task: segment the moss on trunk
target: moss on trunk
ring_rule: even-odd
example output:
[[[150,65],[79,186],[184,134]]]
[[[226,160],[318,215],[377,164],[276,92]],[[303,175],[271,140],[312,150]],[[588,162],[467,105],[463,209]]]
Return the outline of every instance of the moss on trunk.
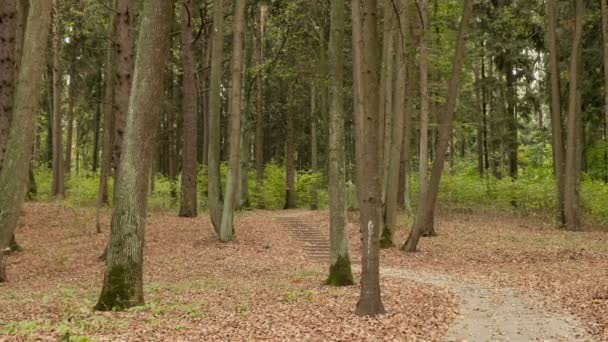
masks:
[[[348,256],[339,256],[335,263],[330,266],[330,270],[328,279],[326,280],[326,284],[332,286],[347,286],[354,285],[353,275],[351,271],[351,264],[350,260]]]
[[[391,229],[391,228],[386,225],[385,226],[382,232],[382,234],[380,240],[380,248],[385,249],[390,248],[394,246],[393,237],[393,233]]]

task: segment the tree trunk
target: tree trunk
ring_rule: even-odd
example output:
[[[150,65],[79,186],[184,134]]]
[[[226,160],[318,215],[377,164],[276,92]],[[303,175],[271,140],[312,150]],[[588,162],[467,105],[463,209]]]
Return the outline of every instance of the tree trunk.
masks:
[[[36,130],[36,120],[42,93],[43,79],[47,56],[47,40],[49,31],[52,6],[51,1],[36,1],[31,3],[20,64],[14,96],[13,118],[6,145],[6,151],[3,164],[0,170],[0,250],[4,249],[10,242],[15,230],[16,226],[26,194],[29,180],[28,170],[30,166]],[[2,253],[0,253],[0,273],[3,268]],[[0,281],[6,280],[6,274],[0,275]]]
[[[11,121],[13,114],[14,91],[17,66],[17,59],[15,55],[16,49],[16,38],[18,25],[17,10],[17,0],[7,0],[0,3],[0,41],[3,41],[0,45],[0,144],[0,168],[2,167]]]
[[[316,88],[314,83],[311,88],[310,100],[311,112],[311,130],[310,134],[311,142],[311,170],[314,172],[318,172],[318,154],[317,131],[317,119]],[[318,189],[316,185],[317,184],[313,184],[311,190],[311,202],[310,204],[311,210],[318,210]]]
[[[344,67],[343,44],[345,28],[345,0],[331,0],[331,10],[329,54],[331,68],[330,83],[329,139],[328,144],[329,172],[328,177],[330,217],[330,266],[327,284],[333,286],[346,286],[354,284],[348,247],[348,243],[345,178],[345,149],[344,78]]]
[[[94,120],[93,137],[92,160],[91,171],[95,173],[97,171],[99,163],[99,146],[100,134],[102,115],[101,107],[99,103],[96,107],[95,117]],[[102,87],[99,84],[98,88]],[[68,137],[70,132],[68,130]],[[98,82],[101,83],[101,80]],[[67,165],[67,159],[66,162]]]
[[[181,33],[182,67],[183,73],[182,80],[183,143],[182,158],[181,193],[179,216],[184,217],[197,217],[197,211],[197,110],[196,112],[197,104],[194,51],[193,42],[193,20],[194,8],[192,0],[187,0],[182,3],[181,10]]]
[[[258,208],[263,209],[264,205],[263,187],[264,183],[264,117],[265,108],[264,97],[264,73],[262,67],[265,63],[264,48],[264,33],[266,5],[261,2],[258,6],[256,36],[256,45],[255,54],[256,64],[259,70],[256,79],[256,120],[255,143],[256,182],[258,196],[257,203]]]
[[[114,64],[113,77],[111,78],[113,95],[112,98],[112,115],[114,132],[112,141],[113,145],[113,158],[115,167],[114,174],[114,179],[117,179],[119,170],[121,154],[131,90],[132,86],[133,70],[134,39],[133,35],[136,16],[136,0],[115,0],[116,4],[114,18],[114,33],[115,35],[113,47],[115,55]]]
[[[576,0],[576,7],[575,26],[573,34],[569,78],[570,79],[568,105],[566,154],[565,163],[564,206],[565,228],[569,230],[580,230],[580,224],[579,189],[580,181],[580,169],[577,162],[580,157],[580,153],[578,144],[580,143],[580,108],[582,104],[578,100],[578,94],[581,74],[580,61],[582,51],[581,44],[584,21],[584,0]]]
[[[65,155],[65,171],[68,175],[71,171],[72,157],[73,137],[74,115],[75,88],[75,76],[73,70],[70,75],[70,83],[68,93],[68,112],[66,144]],[[96,150],[92,152],[96,154]],[[72,65],[72,69],[74,68]]]
[[[286,193],[284,209],[292,209],[296,208],[295,185],[295,162],[294,158],[295,150],[294,119],[295,121],[294,104],[294,93],[293,88],[294,86],[293,81],[289,81],[287,100],[287,118],[286,141]]]
[[[431,231],[434,219],[434,210],[435,206],[445,159],[451,137],[456,104],[459,91],[462,69],[466,44],[466,38],[472,13],[473,4],[473,0],[464,0],[463,7],[463,13],[457,38],[457,42],[451,77],[448,87],[447,101],[444,110],[444,116],[440,119],[439,139],[436,156],[433,165],[430,183],[427,192],[420,195],[414,224],[406,242],[401,249],[407,252],[412,252],[416,251],[417,244],[421,235],[427,231]]]
[[[505,64],[504,69],[506,82],[507,108],[507,126],[508,130],[507,137],[507,149],[509,169],[509,177],[513,180],[517,179],[518,173],[518,124],[516,106],[517,99],[515,85],[515,78],[513,64],[511,60],[511,53],[509,49],[505,54]]]
[[[555,0],[546,0],[546,15],[548,24],[547,31],[547,39],[551,100],[550,106],[551,112],[551,125],[552,137],[553,159],[557,193],[557,206],[559,223],[562,227],[565,223],[564,210],[565,161],[565,154],[562,123],[559,61],[556,32],[557,18],[557,12]]]
[[[244,37],[246,24],[245,11],[247,0],[237,0],[235,6],[233,36],[233,52],[231,62],[231,71],[230,106],[229,110],[230,114],[230,135],[229,158],[229,164],[223,208],[220,233],[220,241],[225,242],[231,241],[234,233],[234,228],[233,221],[239,182],[241,126],[242,98],[242,79],[244,56]]]
[[[385,312],[380,296],[379,273],[379,240],[382,229],[382,194],[381,185],[383,174],[379,146],[383,145],[379,135],[380,116],[378,112],[379,106],[380,66],[378,53],[377,8],[377,0],[352,0],[353,46],[354,72],[355,88],[361,97],[355,95],[355,101],[360,103],[355,104],[356,149],[357,189],[360,205],[360,221],[362,236],[362,267],[360,296],[355,313],[362,316],[371,316],[381,314]]]
[[[419,44],[420,48],[419,64],[420,76],[420,131],[419,154],[419,199],[426,193],[428,184],[428,167],[429,161],[428,157],[429,139],[429,108],[430,102],[428,86],[428,39],[430,31],[430,22],[428,14],[428,0],[419,0],[420,12],[420,17],[421,31]]]
[[[384,145],[389,151],[385,154],[388,160],[389,166],[385,188],[386,197],[385,206],[385,220],[380,243],[380,248],[388,248],[393,246],[393,236],[397,223],[399,173],[403,143],[404,123],[404,118],[406,114],[406,101],[405,96],[407,77],[407,57],[404,38],[405,34],[404,27],[407,27],[407,12],[406,8],[407,4],[404,0],[398,4],[400,8],[399,20],[396,21],[400,24],[398,35],[396,47],[398,61],[397,68],[397,77],[394,95],[393,107],[390,111],[391,115],[390,124],[386,133],[390,136],[389,143]]]
[[[112,217],[112,224],[102,292],[95,309],[103,311],[122,309],[143,304],[143,253],[149,181],[154,145],[150,141],[154,139],[160,113],[163,90],[163,73],[157,72],[164,69],[170,47],[170,35],[173,12],[173,2],[161,0],[144,1],[139,37],[133,91],[134,100],[130,102],[125,130],[125,135],[122,158],[114,195],[115,208]]]
[[[60,0],[53,0],[53,35],[52,39],[53,55],[53,110],[52,133],[53,144],[52,181],[52,195],[65,197],[64,178],[64,168],[62,139],[62,115],[61,102],[62,74],[60,58],[62,41],[61,32],[61,24],[59,2]]]
[[[218,237],[220,236],[220,230],[222,215],[221,188],[220,177],[220,155],[221,149],[220,142],[221,92],[222,70],[223,51],[224,39],[224,9],[223,1],[215,1],[214,5],[212,42],[209,99],[208,160],[208,202],[210,218]]]

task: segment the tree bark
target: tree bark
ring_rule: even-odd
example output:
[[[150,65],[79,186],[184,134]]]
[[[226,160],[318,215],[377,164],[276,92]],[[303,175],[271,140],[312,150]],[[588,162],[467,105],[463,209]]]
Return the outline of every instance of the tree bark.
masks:
[[[229,158],[229,164],[223,208],[220,233],[220,241],[225,242],[231,241],[234,233],[234,227],[233,220],[238,190],[240,162],[241,119],[242,105],[242,79],[244,56],[244,37],[246,24],[245,11],[247,0],[237,0],[235,6],[233,36],[233,52],[231,62],[231,81],[229,110],[230,114],[230,135]]]
[[[420,12],[420,18],[421,30],[419,46],[420,46],[419,66],[420,74],[420,120],[419,155],[419,190],[420,198],[426,193],[428,185],[428,168],[429,160],[428,156],[429,140],[429,110],[430,102],[428,86],[428,38],[430,34],[430,23],[428,13],[428,0],[419,0]]]
[[[220,143],[221,90],[224,35],[224,6],[223,1],[215,1],[213,11],[213,24],[210,81],[209,98],[209,116],[208,121],[209,125],[208,134],[209,139],[208,154],[208,200],[209,212],[212,224],[219,238],[222,215],[221,186],[220,181],[220,154],[221,150]]]
[[[163,73],[157,72],[164,69],[170,47],[170,35],[173,13],[173,2],[161,0],[151,0],[144,2],[140,29],[133,87],[133,99],[130,103],[125,128],[125,137],[121,162],[114,198],[115,206],[112,218],[112,225],[106,263],[103,288],[95,309],[103,311],[122,309],[143,304],[143,253],[149,181],[154,145],[150,141],[154,139],[160,113],[163,90]]]
[[[356,151],[357,187],[360,204],[360,221],[362,236],[362,268],[360,296],[355,313],[362,316],[371,316],[381,314],[385,312],[381,299],[379,281],[379,240],[382,229],[382,191],[381,186],[383,171],[380,155],[384,152],[379,148],[383,141],[379,138],[381,119],[378,111],[380,102],[379,92],[380,80],[380,66],[378,53],[377,0],[352,0],[353,45],[355,87],[362,97],[355,96],[355,100],[361,104],[355,104],[356,112],[355,124],[356,130]]]
[[[53,56],[52,60],[53,66],[53,113],[52,130],[53,148],[52,177],[52,195],[65,197],[64,176],[63,145],[62,147],[62,100],[61,96],[62,88],[62,74],[60,58],[62,41],[61,32],[61,24],[59,2],[60,0],[53,0],[53,34],[52,38]]]
[[[311,120],[311,130],[310,134],[311,142],[311,170],[314,172],[318,172],[318,153],[317,130],[317,118],[316,87],[314,83],[313,84],[310,91]],[[310,204],[311,210],[318,210],[318,189],[316,184],[313,184],[311,190],[311,202]]]
[[[443,116],[440,121],[439,138],[435,160],[434,160],[431,178],[427,192],[419,196],[419,205],[416,212],[415,222],[406,242],[402,247],[402,251],[411,252],[415,252],[420,237],[424,232],[431,231],[434,219],[434,211],[447,150],[449,145],[452,132],[455,109],[460,86],[460,78],[464,61],[464,56],[466,44],[466,38],[472,14],[473,0],[464,0],[463,7],[463,13],[457,39],[455,55],[452,69],[452,73],[448,87],[447,101],[445,105]]]
[[[565,164],[564,205],[564,210],[565,228],[568,230],[580,230],[580,224],[579,190],[580,180],[580,168],[577,161],[580,157],[579,145],[581,136],[580,127],[580,107],[582,105],[578,99],[578,94],[580,85],[581,65],[580,61],[582,52],[581,44],[584,21],[584,0],[576,0],[576,5],[575,24],[572,42],[569,80],[570,78],[568,105],[566,153]]]
[[[331,7],[329,53],[331,69],[330,82],[330,100],[329,123],[328,155],[329,160],[328,169],[328,177],[330,217],[330,266],[327,284],[333,286],[346,286],[354,284],[348,247],[345,177],[345,135],[344,90],[344,62],[343,44],[345,32],[345,0],[331,0]]]
[[[30,7],[21,60],[14,96],[13,117],[6,144],[6,151],[0,174],[0,250],[4,250],[13,236],[26,194],[29,177],[29,170],[36,130],[36,120],[42,93],[43,79],[47,56],[47,39],[49,34],[52,5],[51,1],[36,1],[31,3]],[[3,270],[2,254],[0,252],[0,270]],[[6,280],[6,274],[0,275],[0,280]]]
[[[193,32],[194,8],[192,0],[187,0],[182,3],[181,10],[181,38],[182,60],[182,91],[183,139],[182,162],[181,190],[179,217],[197,217],[197,124],[197,103],[194,50],[193,43]]]
[[[0,41],[3,41],[0,45],[0,168],[2,167],[11,121],[13,114],[13,109],[15,85],[15,80],[17,68],[16,47],[16,40],[18,24],[17,7],[17,0],[7,0],[0,3]]]
[[[399,20],[396,21],[400,24],[398,33],[396,36],[397,40],[396,44],[397,60],[397,76],[394,94],[393,107],[390,112],[391,117],[387,132],[390,136],[389,143],[384,146],[390,150],[386,153],[388,160],[389,166],[385,188],[386,197],[385,206],[385,217],[383,230],[380,242],[380,248],[388,248],[394,246],[393,237],[397,224],[398,196],[399,173],[403,143],[404,123],[404,118],[406,114],[406,100],[405,96],[407,77],[407,57],[405,41],[405,28],[408,22],[407,18],[408,14],[406,9],[407,3],[403,0],[398,4],[399,8]]]
[[[259,3],[257,12],[256,45],[255,54],[256,64],[259,71],[256,78],[256,118],[255,141],[256,184],[258,196],[257,205],[259,209],[264,209],[264,203],[263,189],[264,187],[264,120],[265,105],[264,98],[264,77],[263,66],[265,62],[264,47],[264,34],[266,6],[264,3]]]
[[[551,124],[553,157],[553,161],[557,193],[557,208],[559,223],[561,227],[565,224],[564,209],[565,162],[565,154],[562,123],[559,59],[556,33],[557,19],[557,12],[555,0],[546,0],[546,14],[548,26],[547,29],[547,41],[549,65],[549,69],[551,100],[550,106],[551,112]]]
[[[72,157],[73,137],[74,115],[75,88],[75,77],[73,69],[74,68],[72,65],[72,71],[70,74],[70,83],[68,93],[68,111],[66,143],[65,156],[65,171],[68,175],[71,171]],[[93,153],[96,154],[98,150],[94,150]]]

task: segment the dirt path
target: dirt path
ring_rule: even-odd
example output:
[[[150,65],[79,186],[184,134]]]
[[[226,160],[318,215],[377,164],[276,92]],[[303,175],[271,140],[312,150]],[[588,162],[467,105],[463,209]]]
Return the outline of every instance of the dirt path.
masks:
[[[395,277],[447,288],[461,299],[460,314],[446,335],[446,341],[593,341],[577,317],[570,314],[549,311],[543,307],[543,298],[537,295],[519,293],[512,289],[498,288],[494,285],[459,279],[450,276],[421,271],[381,267],[381,274],[386,277]],[[329,258],[329,244],[326,238],[312,226],[306,224],[305,218],[295,213],[286,214],[276,218],[290,233],[313,260],[323,262]],[[354,265],[354,271],[360,271],[360,266]]]

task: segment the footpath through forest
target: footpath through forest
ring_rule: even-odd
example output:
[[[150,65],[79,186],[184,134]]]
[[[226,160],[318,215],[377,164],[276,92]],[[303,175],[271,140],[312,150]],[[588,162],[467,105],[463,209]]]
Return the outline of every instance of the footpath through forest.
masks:
[[[456,295],[459,300],[459,315],[448,330],[446,340],[451,341],[592,341],[593,339],[577,317],[564,311],[550,310],[543,305],[548,300],[537,293],[523,293],[514,289],[498,286],[489,282],[482,282],[419,269],[388,267],[382,266],[381,276],[408,280],[445,288]],[[325,263],[329,257],[329,242],[326,236],[306,222],[310,222],[310,213],[295,211],[288,214],[281,213],[277,218],[313,260]],[[356,273],[361,271],[360,262],[355,259],[353,268]]]

